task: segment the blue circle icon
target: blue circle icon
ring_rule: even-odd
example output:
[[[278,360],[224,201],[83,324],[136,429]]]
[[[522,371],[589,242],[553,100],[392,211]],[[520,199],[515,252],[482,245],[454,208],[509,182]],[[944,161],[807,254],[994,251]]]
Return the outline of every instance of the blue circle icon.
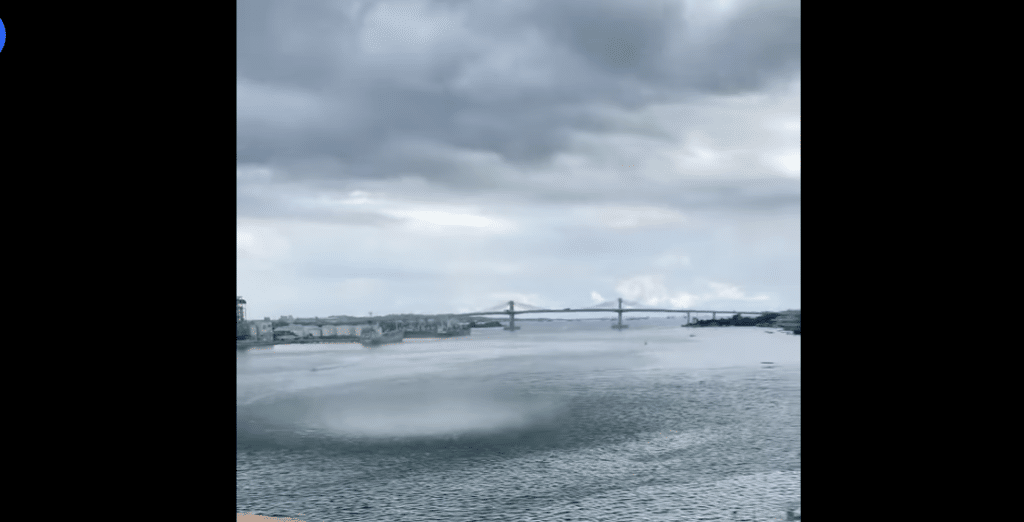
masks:
[[[2,20],[0,20],[0,50],[2,50],[6,39],[6,33]]]

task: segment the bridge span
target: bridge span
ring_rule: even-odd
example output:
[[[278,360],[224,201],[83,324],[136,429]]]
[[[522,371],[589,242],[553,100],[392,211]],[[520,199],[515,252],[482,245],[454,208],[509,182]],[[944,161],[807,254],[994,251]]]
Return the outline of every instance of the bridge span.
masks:
[[[471,313],[449,314],[453,316],[509,315],[510,319],[510,326],[503,329],[508,330],[516,330],[520,328],[515,326],[515,316],[520,314],[537,313],[563,313],[586,312],[612,312],[618,314],[618,324],[611,325],[613,329],[623,329],[629,326],[622,324],[622,314],[628,312],[660,312],[687,313],[687,324],[690,324],[690,313],[711,313],[713,320],[717,313],[747,315],[761,315],[772,312],[757,311],[759,312],[711,310],[685,309],[648,308],[622,308],[622,299],[618,298],[619,308],[583,308],[541,309],[516,310],[514,301],[508,301],[509,308],[505,310]]]

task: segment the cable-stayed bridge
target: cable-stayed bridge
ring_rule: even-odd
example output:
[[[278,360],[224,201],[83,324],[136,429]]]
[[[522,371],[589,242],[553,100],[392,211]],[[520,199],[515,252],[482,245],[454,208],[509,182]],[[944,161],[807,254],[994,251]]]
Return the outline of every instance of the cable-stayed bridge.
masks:
[[[611,326],[614,329],[621,329],[629,327],[622,324],[622,314],[628,312],[660,312],[687,313],[687,324],[690,324],[690,313],[711,313],[713,320],[718,313],[737,315],[762,315],[770,312],[682,309],[654,308],[645,308],[642,304],[618,298],[617,302],[607,301],[584,308],[547,309],[531,305],[509,301],[476,313],[445,314],[455,316],[508,315],[510,319],[510,325],[504,330],[516,330],[515,319],[516,315],[532,313],[568,313],[591,312],[613,312],[618,314],[618,323]]]

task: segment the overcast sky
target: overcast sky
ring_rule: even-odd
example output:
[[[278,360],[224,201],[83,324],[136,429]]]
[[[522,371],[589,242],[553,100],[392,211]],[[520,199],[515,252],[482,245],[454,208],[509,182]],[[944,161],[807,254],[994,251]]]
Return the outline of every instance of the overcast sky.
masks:
[[[247,300],[249,318],[477,311],[510,300],[545,307],[580,307],[619,297],[653,306],[734,310],[781,310],[800,307],[800,3],[795,1],[725,0],[445,0],[387,1],[239,0],[237,4],[237,292]]]

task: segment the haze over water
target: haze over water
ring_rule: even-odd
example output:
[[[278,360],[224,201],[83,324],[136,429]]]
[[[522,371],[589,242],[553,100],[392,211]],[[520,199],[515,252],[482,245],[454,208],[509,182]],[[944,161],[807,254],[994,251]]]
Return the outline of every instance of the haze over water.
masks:
[[[311,521],[494,521],[779,520],[800,502],[800,337],[762,328],[679,328],[680,319],[630,321],[627,331],[612,330],[608,321],[519,323],[523,330],[476,329],[466,338],[413,340],[369,350],[357,344],[285,345],[239,354],[237,366],[237,468],[236,511]]]

